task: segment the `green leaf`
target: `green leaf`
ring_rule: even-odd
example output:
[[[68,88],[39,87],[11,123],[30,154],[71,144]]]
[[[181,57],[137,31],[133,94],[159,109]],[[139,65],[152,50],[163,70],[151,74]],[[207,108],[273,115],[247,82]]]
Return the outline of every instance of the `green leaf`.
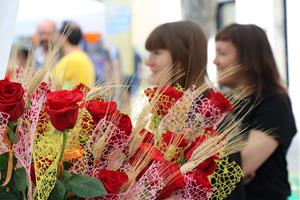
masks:
[[[81,175],[79,174],[74,174],[68,181],[69,186],[70,184],[70,188],[71,192],[75,193],[78,197],[87,198],[92,198],[104,195],[106,194],[106,191],[103,186],[101,182],[97,179],[93,177]]]
[[[15,133],[16,131],[17,123],[19,122],[15,121],[9,121],[7,125],[8,125],[9,130],[8,133],[8,137],[11,143],[12,144],[16,144],[18,141],[17,134]]]
[[[62,179],[64,184],[66,188],[66,191],[67,193],[70,192],[70,186],[68,182],[68,180],[74,175],[69,172],[70,171],[64,170],[62,173]]]
[[[55,186],[51,192],[49,196],[48,200],[64,200],[65,198],[66,192],[66,188],[62,181],[61,182],[58,178],[55,185]]]
[[[64,162],[63,163],[63,167],[66,171],[67,170],[73,165],[71,162],[66,161]]]
[[[1,194],[6,192],[6,188],[5,188],[2,186],[0,186],[0,197],[1,195]]]
[[[65,170],[62,172],[62,176],[64,180],[67,180],[69,179],[74,175],[69,172],[70,171]]]
[[[27,187],[27,176],[26,171],[24,167],[20,168],[19,168],[15,170],[13,178],[16,186],[19,191],[24,192],[25,192],[25,191]]]
[[[8,155],[9,157],[8,152],[1,154],[0,157],[0,180],[1,182],[4,181],[7,173],[8,157]],[[14,156],[13,159],[13,169],[16,166],[17,160]]]
[[[0,199],[3,200],[1,199],[6,200],[22,200],[22,197],[18,194],[10,192],[5,192],[7,193],[0,193]]]
[[[186,164],[186,161],[184,155],[184,151],[181,151],[180,154],[178,162],[179,166],[182,166],[185,162]]]
[[[18,140],[16,133],[14,132],[13,132],[10,128],[8,132],[8,137],[11,143],[11,144],[15,144],[19,141]]]
[[[1,154],[0,157],[0,164],[1,162],[0,167],[0,171],[2,172],[7,169],[8,156],[8,152]]]
[[[9,129],[14,132],[15,132],[16,127],[18,122],[17,121],[17,120],[13,121],[9,121],[7,125],[8,125]]]

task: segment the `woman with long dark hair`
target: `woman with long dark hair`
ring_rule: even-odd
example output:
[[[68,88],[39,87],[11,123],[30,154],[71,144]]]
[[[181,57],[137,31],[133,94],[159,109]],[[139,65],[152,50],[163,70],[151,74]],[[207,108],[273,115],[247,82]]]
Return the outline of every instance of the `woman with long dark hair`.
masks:
[[[263,29],[253,24],[244,25],[238,24],[232,24],[225,27],[218,32],[215,38],[216,44],[216,56],[214,60],[219,75],[231,67],[239,65],[241,70],[219,79],[219,84],[233,89],[240,87],[246,88],[247,98],[254,102],[255,106],[245,119],[245,123],[249,128],[249,134],[248,143],[241,152],[242,167],[245,173],[245,182],[244,189],[246,200],[285,200],[291,193],[290,186],[288,180],[288,175],[286,155],[292,139],[297,131],[293,115],[290,99],[286,89],[281,80],[270,44]]]

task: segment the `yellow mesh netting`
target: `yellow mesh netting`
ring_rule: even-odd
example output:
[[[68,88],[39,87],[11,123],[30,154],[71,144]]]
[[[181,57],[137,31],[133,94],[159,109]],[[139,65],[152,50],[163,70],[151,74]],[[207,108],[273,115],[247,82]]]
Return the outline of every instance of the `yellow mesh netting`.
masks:
[[[86,174],[88,173],[89,163],[89,159],[91,159],[91,152],[92,148],[91,146],[92,138],[92,134],[95,128],[93,124],[93,120],[92,117],[86,109],[81,109],[81,111],[79,115],[78,120],[75,126],[71,131],[67,142],[67,148],[65,149],[77,148],[78,146],[82,147],[82,158],[77,159],[72,161],[73,164],[70,170],[74,173]]]
[[[184,129],[186,126],[186,120],[188,115],[188,111],[191,104],[190,103],[192,100],[191,96],[185,96],[177,102],[170,110],[168,114],[164,117],[160,125],[161,125],[162,130],[168,130],[170,131],[179,133],[184,131]]]
[[[62,139],[62,135],[58,133],[54,133],[51,129],[47,128],[49,125],[45,123],[45,127],[41,127],[37,130],[49,130],[43,133],[38,132],[36,138],[33,149],[33,155],[35,171],[36,181],[36,187],[34,197],[34,199],[41,200],[46,200],[54,187],[57,177],[57,164],[59,155],[61,148]]]
[[[91,126],[90,121],[82,120],[81,126],[83,125],[89,127],[86,132],[80,133],[81,139],[77,139],[83,147],[82,149],[83,155],[80,159],[72,160],[73,164],[70,169],[71,172],[76,173],[91,175],[101,168],[110,166],[111,168],[115,168],[114,164],[115,165],[120,166],[124,159],[123,157],[124,153],[128,155],[129,138],[124,132],[120,130],[111,122],[104,119],[100,120],[97,126]],[[75,141],[73,141],[75,137],[72,136],[73,140],[69,142],[76,145]],[[85,137],[81,136],[85,134]],[[85,117],[90,116],[89,114]],[[78,133],[75,131],[76,135]]]
[[[66,149],[74,147],[79,145],[83,147],[90,138],[94,129],[93,121],[92,117],[86,109],[81,109],[81,111],[78,117],[78,120],[75,126],[71,131],[69,134],[69,136]]]
[[[50,132],[51,126],[49,117],[46,113],[45,111],[41,111],[39,115],[39,118],[38,123],[36,128],[35,143],[39,141],[45,134]]]
[[[88,112],[86,109],[81,109],[78,118],[78,120],[74,128],[69,131],[65,150],[64,152],[63,161],[69,161],[73,163],[71,172],[76,173],[86,174],[87,169],[88,167],[88,163],[81,157],[90,157],[90,151],[91,153],[88,143],[89,139],[90,140],[94,127],[92,117]]]
[[[225,157],[217,162],[217,169],[211,177],[211,183],[215,189],[216,189],[212,195],[211,199],[215,199],[218,200],[226,198],[235,188],[237,183],[240,182],[240,181],[243,176],[243,172],[241,168],[237,163],[229,161],[228,157]]]

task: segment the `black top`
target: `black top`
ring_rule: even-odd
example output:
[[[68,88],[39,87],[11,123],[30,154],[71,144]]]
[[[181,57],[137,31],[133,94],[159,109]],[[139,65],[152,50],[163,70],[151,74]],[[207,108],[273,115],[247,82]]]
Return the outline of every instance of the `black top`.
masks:
[[[252,105],[253,107],[254,100],[255,98],[251,96],[251,97],[246,98],[239,101],[237,105],[235,105],[233,112],[228,115],[229,118],[233,117],[237,119],[242,119],[242,123],[240,125],[241,130],[243,130],[242,134],[248,134],[250,129],[249,125],[248,125],[250,120],[248,119],[253,115],[248,111],[252,110],[253,113]],[[235,188],[234,189],[225,199],[226,200],[246,200],[245,194],[245,190],[244,181],[242,177],[240,181],[240,182],[237,183]],[[240,152],[239,152],[229,155],[229,161],[233,161],[241,167],[242,167],[241,155]]]
[[[286,93],[274,92],[271,94],[266,94],[263,98],[255,107],[249,115],[246,122],[249,126],[250,129],[255,129],[265,131],[269,131],[279,144],[275,151],[272,154],[257,170],[254,179],[245,185],[246,200],[285,200],[291,193],[290,186],[288,180],[288,176],[286,156],[289,147],[293,138],[297,131],[292,111],[290,100]],[[252,102],[256,97],[251,96]]]

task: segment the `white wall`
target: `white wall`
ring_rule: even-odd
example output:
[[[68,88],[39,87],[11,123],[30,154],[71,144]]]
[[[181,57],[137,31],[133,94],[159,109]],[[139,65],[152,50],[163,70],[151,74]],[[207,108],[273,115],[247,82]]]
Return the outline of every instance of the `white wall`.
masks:
[[[0,3],[0,79],[3,79],[6,69],[8,59],[10,50],[10,47],[13,40],[13,36],[15,25],[17,14],[19,2],[19,0],[1,0]]]
[[[181,4],[180,0],[131,0],[132,16],[132,36],[133,46],[141,53],[143,57],[146,57],[148,52],[144,49],[145,42],[151,31],[159,25],[165,23],[174,21],[178,21],[182,19],[181,8]],[[143,63],[140,76],[145,80],[147,80],[149,75],[151,74],[150,69]]]
[[[103,3],[93,0],[20,0],[19,12],[18,13],[16,25],[15,36],[23,35],[30,36],[35,33],[37,24],[40,20],[45,19],[49,19],[53,20],[57,23],[58,29],[63,20],[73,20],[80,24],[81,27],[84,32],[104,32],[105,25],[104,11],[104,7]]]
[[[291,148],[289,154],[289,163],[293,163],[289,167],[294,169],[298,169],[298,172],[300,172],[300,162],[299,164],[300,156],[300,137],[299,133],[300,127],[300,95],[299,90],[300,80],[299,75],[300,77],[300,61],[299,56],[300,48],[300,44],[299,35],[300,37],[299,22],[300,15],[299,8],[299,2],[294,0],[287,0],[287,26],[288,48],[288,56],[289,68],[288,72],[289,76],[289,90],[292,102],[295,118],[296,116],[296,121],[298,128],[298,132],[294,140]]]

